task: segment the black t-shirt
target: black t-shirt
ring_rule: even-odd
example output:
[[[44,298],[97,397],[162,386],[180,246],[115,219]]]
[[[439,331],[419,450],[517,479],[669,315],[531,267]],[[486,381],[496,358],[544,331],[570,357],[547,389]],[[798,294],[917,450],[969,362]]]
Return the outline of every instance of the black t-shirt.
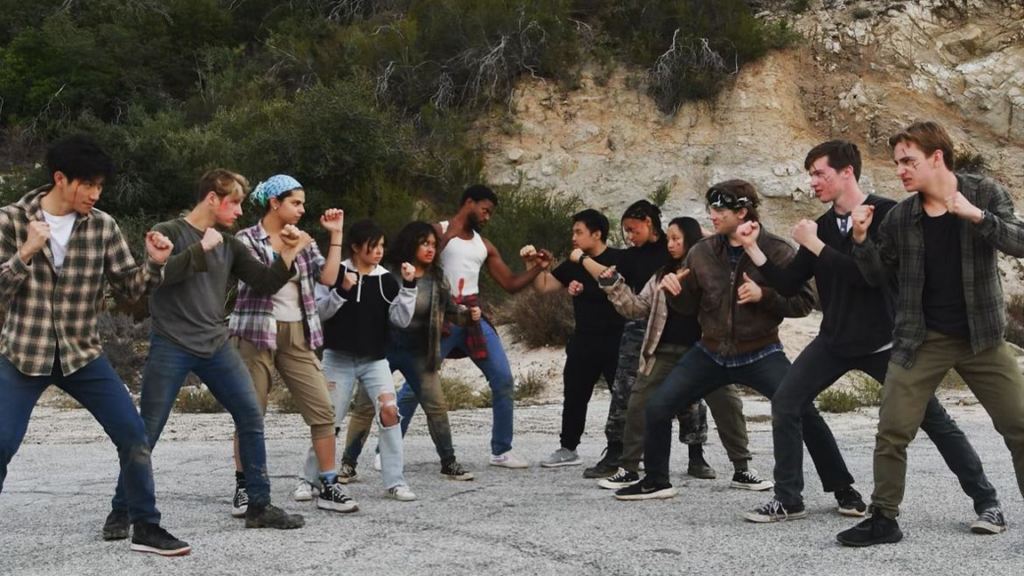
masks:
[[[967,315],[965,295],[963,286],[961,248],[958,217],[950,213],[935,217],[931,217],[924,213],[921,220],[925,250],[925,281],[922,296],[923,311],[927,328],[948,336],[968,340],[970,335]]]
[[[673,344],[691,346],[701,339],[702,330],[695,315],[684,315],[670,308],[666,318],[666,323],[659,344]]]
[[[624,325],[624,320],[616,311],[593,277],[582,266],[567,259],[552,271],[552,276],[567,287],[573,280],[583,284],[583,291],[572,299],[575,318],[575,332],[579,334],[621,331]],[[593,257],[594,261],[606,267],[619,264],[624,251],[607,247],[599,256]]]
[[[638,247],[631,247],[625,250],[617,267],[617,271],[623,276],[625,281],[635,293],[639,294],[649,280],[656,272],[667,264],[669,260],[669,256],[667,248],[667,240],[662,234],[656,242],[650,242]]]

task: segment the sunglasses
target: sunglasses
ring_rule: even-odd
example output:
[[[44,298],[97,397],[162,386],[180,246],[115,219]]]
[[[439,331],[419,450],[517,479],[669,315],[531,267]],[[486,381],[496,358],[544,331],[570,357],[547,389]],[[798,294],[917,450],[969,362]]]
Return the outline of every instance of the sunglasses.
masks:
[[[711,188],[707,193],[706,197],[708,205],[714,208],[723,209],[736,210],[742,208],[748,208],[753,205],[752,199],[742,196],[737,196],[736,194],[716,188]]]

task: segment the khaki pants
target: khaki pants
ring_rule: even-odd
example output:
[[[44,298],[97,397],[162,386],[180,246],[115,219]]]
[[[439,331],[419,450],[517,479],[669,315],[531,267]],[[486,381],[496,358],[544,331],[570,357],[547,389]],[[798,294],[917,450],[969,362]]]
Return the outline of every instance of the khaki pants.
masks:
[[[334,410],[320,361],[307,343],[302,322],[277,322],[277,350],[259,350],[249,341],[234,337],[238,351],[250,373],[258,401],[263,412],[267,409],[269,393],[273,384],[273,374],[276,369],[290,392],[305,422],[311,428],[311,438],[316,439],[334,435]]]
[[[883,388],[874,460],[875,489],[872,497],[873,503],[886,517],[896,518],[904,495],[906,475],[906,448],[914,438],[923,419],[926,407],[942,379],[951,368],[956,370],[988,413],[1011,453],[1019,488],[1024,495],[1024,379],[1010,349],[1005,342],[974,355],[968,342],[930,331],[916,353],[913,366],[908,369],[891,362]]]
[[[679,345],[659,345],[655,352],[655,363],[649,375],[641,374],[635,382],[629,399],[625,427],[622,465],[625,470],[638,471],[639,463],[643,456],[645,420],[645,408],[648,400],[663,382],[688,347]],[[742,402],[734,386],[730,385],[719,388],[704,398],[715,421],[720,439],[732,463],[751,461],[751,455],[748,449],[748,440],[746,426],[742,409]]]

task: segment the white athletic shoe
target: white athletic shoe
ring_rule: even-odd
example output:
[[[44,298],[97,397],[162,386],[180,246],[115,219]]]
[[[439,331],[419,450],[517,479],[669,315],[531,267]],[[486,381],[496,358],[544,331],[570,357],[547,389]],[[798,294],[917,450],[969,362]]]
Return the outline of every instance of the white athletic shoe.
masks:
[[[529,462],[517,454],[510,450],[500,455],[490,455],[490,465],[515,469],[524,469],[529,467]]]

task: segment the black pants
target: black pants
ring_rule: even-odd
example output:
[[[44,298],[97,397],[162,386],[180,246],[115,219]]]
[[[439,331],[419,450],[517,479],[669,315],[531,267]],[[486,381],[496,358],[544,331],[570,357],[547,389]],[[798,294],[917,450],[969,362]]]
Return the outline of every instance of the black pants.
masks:
[[[887,351],[852,358],[839,356],[830,350],[820,338],[815,338],[797,358],[783,380],[772,401],[773,442],[776,463],[774,472],[776,498],[785,505],[801,504],[804,481],[802,468],[803,440],[802,414],[818,395],[851,369],[861,371],[884,383],[891,352]],[[921,427],[933,442],[950,469],[957,477],[965,493],[973,499],[977,513],[998,503],[996,492],[984,473],[980,459],[967,438],[934,396],[928,402]],[[830,443],[835,447],[835,440],[829,429],[827,434],[819,434],[818,442]]]
[[[659,484],[669,483],[669,460],[671,449],[671,422],[680,407],[688,406],[721,387],[733,383],[746,385],[772,400],[791,365],[783,352],[772,353],[750,364],[737,367],[725,367],[718,364],[699,348],[694,347],[679,360],[659,389],[649,400],[646,407],[645,446],[645,462],[647,478]],[[804,428],[804,439],[827,492],[853,484],[853,480],[834,442],[821,441],[824,434],[831,436],[831,432],[812,403],[803,408],[801,424]]]
[[[562,448],[575,450],[579,444],[585,428],[588,404],[592,396],[595,384],[603,376],[610,391],[615,377],[618,361],[618,352],[621,336],[621,330],[596,333],[574,333],[566,347],[566,359],[563,373],[564,395],[560,441]]]

